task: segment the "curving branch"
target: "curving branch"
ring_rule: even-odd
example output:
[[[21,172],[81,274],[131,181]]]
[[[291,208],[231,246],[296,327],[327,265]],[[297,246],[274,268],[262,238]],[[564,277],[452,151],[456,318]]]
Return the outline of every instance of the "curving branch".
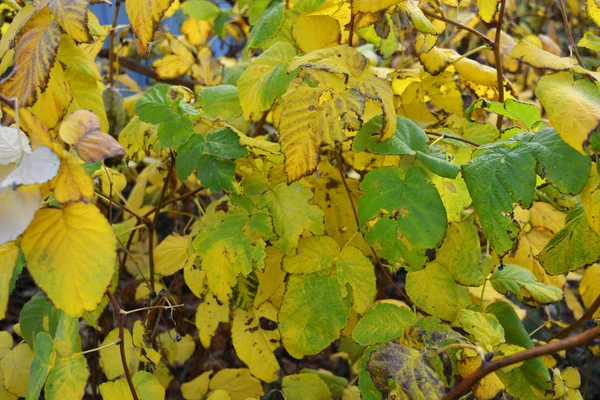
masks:
[[[442,398],[442,400],[448,400],[457,399],[468,393],[477,382],[489,374],[507,366],[532,359],[540,356],[552,354],[561,351],[589,344],[600,336],[600,325],[594,328],[574,336],[569,337],[565,339],[529,349],[500,358],[483,365],[466,378],[464,379]]]
[[[502,103],[504,102],[504,78],[502,66],[502,58],[500,44],[501,35],[503,22],[505,11],[506,0],[500,0],[500,7],[497,24],[496,28],[495,37],[493,48],[493,52],[495,60],[495,65],[497,73],[498,89],[498,101]],[[501,130],[503,119],[503,115],[499,114],[496,125],[499,131]]]
[[[582,317],[577,320],[576,322],[560,331],[551,337],[550,340],[555,339],[561,339],[567,336],[576,330],[583,326],[584,323],[589,320],[592,319],[595,313],[600,307],[600,294],[598,296]]]
[[[495,42],[490,38],[484,34],[470,27],[456,21],[447,18],[443,16],[439,15],[427,10],[422,10],[425,15],[431,18],[440,20],[449,24],[453,25],[458,28],[469,32],[482,39],[487,44],[491,47],[493,47]]]

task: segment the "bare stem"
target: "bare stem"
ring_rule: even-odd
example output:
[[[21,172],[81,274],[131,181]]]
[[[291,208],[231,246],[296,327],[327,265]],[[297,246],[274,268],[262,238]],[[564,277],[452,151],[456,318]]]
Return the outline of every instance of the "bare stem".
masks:
[[[124,316],[121,312],[121,308],[117,301],[110,291],[109,289],[105,292],[108,297],[113,307],[116,320],[119,328],[120,350],[121,359],[128,384],[134,400],[139,400],[132,381],[131,373],[129,370],[125,352],[124,329]]]
[[[123,310],[121,310],[121,314],[126,315],[128,315],[137,312],[149,310],[154,309],[169,309],[171,310],[175,308],[184,307],[184,304],[179,304],[175,305],[166,305],[168,306],[159,305],[149,306],[131,310],[127,311]]]
[[[558,341],[532,348],[497,359],[487,364],[483,365],[453,388],[449,393],[444,396],[442,400],[448,400],[457,399],[469,392],[472,387],[480,380],[489,374],[507,366],[532,359],[540,356],[552,354],[561,351],[585,345],[600,337],[600,325],[594,328],[574,336]]]
[[[566,328],[558,332],[558,333],[551,337],[551,339],[561,339],[567,336],[579,328],[587,321],[593,318],[594,314],[600,307],[600,295],[599,295],[585,313],[585,314],[574,323]]]
[[[477,36],[487,43],[490,47],[494,47],[494,41],[488,37],[484,34],[470,27],[453,20],[447,18],[436,14],[427,10],[422,10],[425,15],[435,19],[437,19],[447,23],[453,25],[462,30],[467,31]]]
[[[455,136],[428,130],[424,130],[427,135],[438,137],[443,139],[444,138],[459,141],[465,143],[466,143],[475,147],[479,147],[481,145],[480,144],[465,138]]]
[[[585,66],[579,52],[573,36],[569,21],[568,16],[565,5],[564,0],[559,0],[559,4],[564,23],[565,28],[569,40],[570,46],[574,53],[578,62],[583,69]]]
[[[117,344],[120,344],[121,340],[120,338],[113,342],[102,346],[91,349],[78,353],[76,354],[83,355],[88,354],[94,352],[99,351],[103,349],[111,347]]]
[[[114,82],[115,68],[114,64],[115,58],[114,50],[116,38],[116,30],[115,28],[117,24],[120,8],[121,2],[120,0],[116,0],[114,7],[115,7],[113,17],[110,34],[109,49],[109,83],[108,81],[109,86],[113,86]]]
[[[493,51],[495,60],[495,64],[497,73],[498,87],[498,101],[502,103],[504,102],[504,78],[502,66],[502,59],[500,43],[502,28],[503,21],[505,10],[506,0],[500,0],[500,7],[495,35],[495,38],[493,46]],[[501,129],[503,120],[503,115],[498,115],[497,123],[496,125],[499,131]]]

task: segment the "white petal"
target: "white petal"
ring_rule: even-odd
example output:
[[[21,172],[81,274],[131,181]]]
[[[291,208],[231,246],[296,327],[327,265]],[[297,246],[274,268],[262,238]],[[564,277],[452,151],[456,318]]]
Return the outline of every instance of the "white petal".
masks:
[[[11,127],[0,126],[0,164],[5,166],[11,163],[18,162],[20,159],[23,153],[31,153],[31,148],[27,136],[21,131]]]
[[[13,240],[20,236],[31,222],[41,203],[42,199],[41,191],[40,187],[20,187],[16,190],[6,189],[0,191],[0,245]]]
[[[45,146],[39,146],[30,154],[25,153],[17,166],[0,184],[0,189],[22,185],[40,184],[48,181],[54,177],[57,173],[60,165],[60,160],[56,154],[49,148]]]

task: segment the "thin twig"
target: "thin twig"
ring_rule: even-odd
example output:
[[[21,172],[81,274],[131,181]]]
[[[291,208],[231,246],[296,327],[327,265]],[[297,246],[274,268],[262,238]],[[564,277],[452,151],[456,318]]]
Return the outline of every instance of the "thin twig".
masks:
[[[586,68],[581,57],[574,39],[570,26],[568,16],[565,5],[564,0],[559,0],[559,4],[564,23],[565,29],[566,30],[570,45],[570,47],[574,53],[579,64],[582,68]]]
[[[125,315],[131,314],[137,312],[149,310],[154,309],[172,309],[186,306],[183,304],[178,304],[176,305],[169,305],[165,306],[159,305],[149,306],[131,310],[128,311],[122,310],[121,311],[122,314]]]
[[[121,312],[121,308],[117,301],[110,291],[109,289],[105,292],[108,297],[112,305],[119,329],[119,335],[120,341],[119,345],[121,358],[126,378],[131,392],[134,400],[139,400],[133,384],[131,374],[128,367],[125,350],[124,331],[124,316]]]
[[[108,348],[120,343],[121,341],[121,339],[119,338],[113,342],[108,344],[91,349],[77,353],[75,354],[82,355],[83,355],[98,351],[99,351],[103,349]]]
[[[109,49],[109,80],[108,82],[109,86],[113,86],[114,82],[115,69],[114,65],[115,59],[114,50],[116,38],[116,30],[115,28],[117,24],[119,12],[120,10],[121,0],[116,0],[112,23],[111,28],[110,34]]]
[[[424,130],[426,134],[444,139],[449,139],[459,141],[465,143],[466,143],[475,147],[479,147],[481,145],[480,144],[465,138],[449,135],[446,134],[428,130]]]
[[[357,210],[352,197],[352,193],[347,183],[344,170],[343,169],[343,163],[341,153],[341,148],[339,145],[336,152],[337,159],[338,169],[341,179],[346,191],[353,213],[356,224],[356,229],[360,231],[360,222]],[[375,249],[371,245],[370,247],[371,251],[379,267],[382,271],[390,283],[394,288],[397,293],[410,303],[412,304],[412,302],[406,293],[396,284],[383,264],[381,260],[377,254]]]
[[[149,258],[150,280],[150,284],[153,292],[155,288],[155,278],[154,249],[154,236],[157,226],[161,208],[162,208],[165,195],[170,182],[172,173],[175,165],[175,158],[173,153],[171,150],[170,157],[170,163],[168,171],[161,192],[153,219],[153,223],[149,230]]]
[[[493,48],[493,52],[495,60],[495,64],[497,73],[498,87],[498,101],[503,104],[504,101],[504,78],[502,66],[502,58],[500,44],[501,35],[502,29],[502,25],[504,17],[505,10],[506,0],[500,0],[500,7],[497,24],[496,28],[495,37]],[[501,129],[503,120],[503,116],[499,113],[496,125],[499,131]]]
[[[442,400],[448,400],[457,399],[469,392],[474,385],[480,380],[491,373],[507,366],[532,359],[540,356],[552,354],[561,351],[585,345],[600,337],[600,325],[594,328],[574,336],[558,341],[535,347],[500,358],[493,361],[488,364],[484,364],[474,372],[463,380],[444,396]]]
[[[130,209],[126,206],[112,201],[112,205],[115,206],[125,212],[126,212],[136,218],[142,224],[144,224],[150,226],[152,222],[152,221],[149,220],[147,216],[141,216]],[[96,195],[101,198],[107,201],[110,201],[111,199],[96,191]]]
[[[467,31],[477,36],[487,43],[490,47],[494,47],[494,41],[484,34],[470,27],[453,20],[447,18],[426,10],[422,10],[425,15],[430,17],[447,23],[455,26],[460,29]]]
[[[14,110],[16,108],[16,104],[15,100],[11,99],[0,93],[0,102],[4,103],[5,104],[9,107]]]
[[[205,188],[201,187],[197,189],[196,189],[178,197],[163,202],[161,208],[165,207],[176,202],[187,198],[193,196],[198,193],[204,189]],[[161,212],[155,208],[144,214],[146,218],[156,212]]]
[[[551,339],[561,339],[567,336],[579,328],[587,321],[593,318],[594,314],[600,307],[600,295],[598,295],[596,299],[588,309],[576,322],[571,325],[560,331],[556,334],[551,337]]]
[[[264,111],[259,121],[256,123],[252,132],[252,137],[254,137],[258,136],[261,132],[267,117],[270,110],[270,109]]]
[[[201,83],[196,81],[184,78],[175,78],[169,79],[161,78],[154,69],[144,66],[131,57],[116,57],[116,60],[120,66],[134,72],[136,72],[153,79],[157,81],[186,87],[192,90],[197,86],[201,86]],[[103,50],[99,52],[98,56],[104,58],[110,58],[107,50]]]

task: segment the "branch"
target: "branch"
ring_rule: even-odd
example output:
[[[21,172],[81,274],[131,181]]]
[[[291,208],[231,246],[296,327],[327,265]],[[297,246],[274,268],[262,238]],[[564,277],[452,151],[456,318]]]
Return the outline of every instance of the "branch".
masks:
[[[113,86],[114,82],[115,67],[114,66],[114,51],[116,36],[116,30],[115,28],[117,24],[118,20],[119,11],[120,11],[121,0],[116,0],[116,2],[113,17],[110,34],[109,51],[109,86]]]
[[[481,145],[480,144],[465,138],[449,135],[443,133],[435,132],[436,131],[425,130],[425,134],[438,137],[445,139],[443,138],[459,141],[465,143],[466,143],[475,147],[479,147]]]
[[[109,290],[105,292],[108,297],[113,307],[115,315],[119,328],[119,335],[120,343],[119,343],[121,359],[128,384],[134,400],[139,400],[133,384],[131,374],[128,367],[125,351],[124,330],[124,316],[121,311],[122,310],[115,298]]]
[[[443,397],[442,400],[448,400],[457,399],[468,393],[473,386],[481,379],[498,369],[537,357],[551,354],[568,349],[585,345],[600,337],[600,325],[596,327],[577,335],[555,342],[532,348],[497,359],[486,365],[479,368],[453,388],[450,392]]]
[[[171,150],[170,155],[170,165],[161,192],[154,216],[152,225],[149,230],[149,258],[150,280],[151,291],[154,292],[155,286],[155,270],[153,249],[153,245],[154,234],[156,230],[160,213],[167,188],[171,179],[171,177],[175,164],[175,158],[173,153]]]
[[[494,47],[494,41],[484,34],[470,27],[458,22],[436,14],[432,12],[426,10],[422,10],[425,15],[430,17],[447,23],[453,25],[462,30],[467,31],[477,36],[487,43],[490,47]]]
[[[565,6],[564,0],[559,0],[559,4],[564,23],[565,29],[566,30],[570,45],[570,49],[571,48],[575,54],[577,60],[581,67],[585,69],[586,68],[583,62],[577,47],[575,43],[569,22],[568,17]]]
[[[201,85],[199,82],[184,78],[163,79],[153,69],[142,65],[130,57],[117,57],[117,61],[120,65],[120,66],[148,77],[160,82],[170,83],[168,84],[183,86],[188,88],[194,90],[195,86]],[[100,51],[99,56],[105,58],[109,57],[108,51],[104,49],[105,50]]]
[[[579,328],[587,321],[593,318],[594,314],[600,307],[600,295],[599,295],[588,309],[585,314],[574,323],[566,328],[560,331],[556,334],[550,338],[550,340],[555,339],[561,339],[567,336]]]
[[[505,0],[501,0],[500,7],[496,29],[493,50],[495,60],[495,64],[497,73],[498,87],[498,101],[502,103],[504,102],[504,79],[502,67],[502,61],[500,45],[500,41],[505,8],[506,2]],[[501,129],[503,120],[503,116],[499,113],[496,125],[499,131]]]

